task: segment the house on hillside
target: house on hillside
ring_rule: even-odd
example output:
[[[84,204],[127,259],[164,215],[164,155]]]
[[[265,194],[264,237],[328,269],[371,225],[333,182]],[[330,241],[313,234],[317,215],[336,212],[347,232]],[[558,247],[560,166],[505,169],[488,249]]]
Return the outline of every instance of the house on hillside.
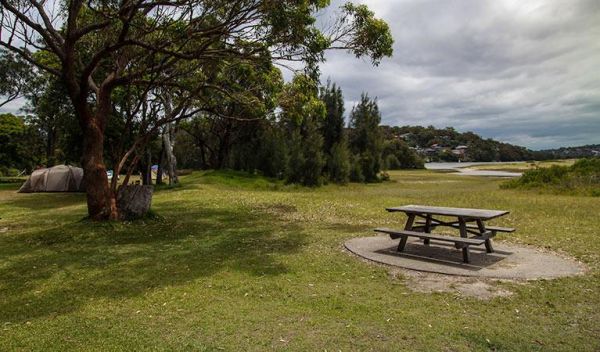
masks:
[[[459,159],[460,160],[464,160],[468,147],[464,145],[460,145],[451,150],[452,154],[456,155]]]

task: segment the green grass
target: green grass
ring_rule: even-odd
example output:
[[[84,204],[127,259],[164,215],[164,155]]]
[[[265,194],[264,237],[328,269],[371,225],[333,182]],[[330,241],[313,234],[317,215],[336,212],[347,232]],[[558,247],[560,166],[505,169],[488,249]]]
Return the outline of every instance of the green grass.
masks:
[[[552,195],[499,189],[499,180],[420,171],[390,172],[392,182],[368,185],[328,186],[316,189],[304,189],[253,176],[228,172],[196,173],[181,177],[182,187],[159,189],[153,200],[153,211],[161,216],[136,222],[98,224],[80,220],[85,216],[85,200],[82,194],[16,194],[17,185],[0,185],[0,351],[100,350],[105,351],[158,350],[293,350],[297,351],[400,350],[444,351],[534,350],[597,351],[600,344],[600,232],[598,228],[599,198]],[[515,294],[483,301],[450,293],[416,293],[407,288],[405,278],[390,276],[386,267],[366,263],[346,253],[341,245],[349,238],[370,235],[374,226],[396,226],[404,220],[402,216],[386,213],[383,207],[410,204],[506,209],[512,213],[496,223],[517,228],[516,234],[498,236],[504,241],[534,245],[567,254],[584,262],[590,269],[586,276],[521,283],[497,283]]]
[[[538,168],[546,168],[554,166],[570,166],[575,163],[576,159],[567,159],[563,160],[556,160],[538,161],[516,162],[510,162],[498,164],[487,164],[475,165],[468,167],[472,169],[483,170],[499,171],[516,172],[523,172],[528,170],[532,170]]]

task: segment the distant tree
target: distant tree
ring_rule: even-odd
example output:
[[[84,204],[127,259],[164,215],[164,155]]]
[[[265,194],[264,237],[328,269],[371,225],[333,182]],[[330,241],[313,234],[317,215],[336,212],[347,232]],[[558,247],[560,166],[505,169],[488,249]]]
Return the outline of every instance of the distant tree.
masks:
[[[35,128],[25,124],[24,119],[9,113],[4,114],[0,114],[0,168],[5,169],[11,168],[32,170],[42,161],[40,157],[43,153],[43,147],[42,140]]]
[[[391,170],[398,169],[420,169],[424,167],[424,161],[412,150],[409,147],[405,142],[397,139],[387,140],[384,142],[383,153],[386,168]]]
[[[348,182],[350,167],[350,154],[348,148],[348,141],[345,130],[344,111],[344,101],[341,88],[328,80],[326,86],[320,88],[320,99],[324,102],[326,110],[326,116],[322,123],[321,129],[324,141],[323,146],[326,158],[325,173],[331,181],[338,183],[344,183]]]
[[[495,142],[491,140],[476,139],[468,145],[469,147],[467,155],[470,160],[488,162],[495,161],[499,160],[498,148]]]
[[[362,172],[365,182],[373,182],[378,181],[378,175],[382,165],[381,158],[383,147],[383,140],[379,125],[381,118],[378,106],[377,101],[369,98],[367,94],[363,93],[360,101],[357,105],[353,107],[350,117],[350,127],[352,131],[350,135],[350,145],[351,151],[359,157]]]
[[[341,88],[334,83],[332,84],[328,79],[326,86],[320,88],[320,99],[324,102],[326,109],[326,115],[322,122],[322,132],[324,140],[323,146],[325,151],[328,152],[332,149],[333,145],[341,142],[344,138],[344,101]]]
[[[27,114],[27,121],[40,131],[45,143],[45,166],[52,166],[58,163],[78,163],[81,157],[81,150],[80,145],[81,133],[74,117],[75,113],[62,81],[49,74],[40,74],[33,77],[24,95],[27,100],[24,110]]]

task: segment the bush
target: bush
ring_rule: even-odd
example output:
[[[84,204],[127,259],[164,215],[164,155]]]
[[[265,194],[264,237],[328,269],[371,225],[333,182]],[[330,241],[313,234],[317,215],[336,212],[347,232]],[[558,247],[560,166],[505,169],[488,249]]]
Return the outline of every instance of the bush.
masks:
[[[6,167],[4,166],[0,166],[0,176],[9,177],[14,177],[18,176],[20,172],[18,169]]]
[[[385,157],[384,164],[384,168],[387,170],[397,170],[401,168],[401,166],[400,162],[396,156],[392,154],[390,154]]]
[[[581,159],[571,166],[560,166],[554,165],[547,168],[538,168],[525,171],[521,177],[504,183],[500,188],[511,189],[534,189],[547,190],[559,193],[578,194],[582,194],[595,196],[600,193],[600,158],[594,158],[590,159]]]

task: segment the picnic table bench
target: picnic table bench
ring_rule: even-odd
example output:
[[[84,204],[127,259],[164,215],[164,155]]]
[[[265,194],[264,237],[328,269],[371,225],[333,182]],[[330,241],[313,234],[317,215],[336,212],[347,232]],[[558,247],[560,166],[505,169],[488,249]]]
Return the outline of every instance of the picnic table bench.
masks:
[[[431,240],[455,243],[455,247],[462,250],[463,262],[470,263],[470,257],[469,246],[485,244],[487,253],[494,252],[491,240],[498,232],[515,232],[514,228],[491,226],[486,226],[484,222],[508,214],[508,211],[464,208],[436,207],[415,205],[406,205],[406,206],[386,208],[387,212],[404,212],[408,217],[403,230],[384,228],[375,228],[376,232],[388,234],[393,239],[401,238],[397,250],[403,252],[409,237],[415,237],[423,240],[425,245],[429,245]],[[443,226],[459,230],[461,237],[430,233],[434,228]],[[441,220],[438,216],[456,218],[456,220]]]

